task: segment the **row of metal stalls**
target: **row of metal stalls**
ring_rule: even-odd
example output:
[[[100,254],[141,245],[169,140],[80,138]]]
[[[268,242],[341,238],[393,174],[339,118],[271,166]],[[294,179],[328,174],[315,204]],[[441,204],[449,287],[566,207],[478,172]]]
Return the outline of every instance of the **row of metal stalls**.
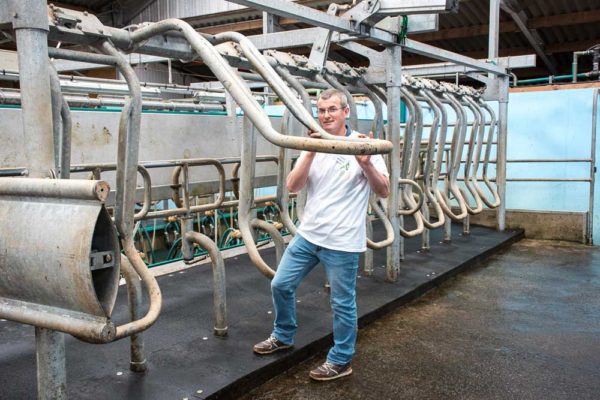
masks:
[[[181,255],[188,262],[203,251],[209,255],[213,268],[214,332],[221,337],[228,334],[225,271],[219,236],[203,230],[202,218],[228,209],[234,231],[258,271],[271,279],[277,266],[265,263],[256,244],[267,238],[275,244],[278,261],[286,244],[282,233],[295,234],[297,220],[302,221],[303,193],[289,193],[283,183],[299,150],[342,154],[385,154],[390,171],[391,193],[386,201],[372,197],[365,221],[370,232],[374,218],[385,228],[385,239],[368,243],[369,248],[387,251],[386,279],[396,282],[404,253],[404,238],[420,237],[422,249],[429,249],[429,230],[444,229],[444,240],[451,241],[451,220],[462,224],[464,233],[469,234],[469,218],[485,209],[502,207],[502,184],[497,185],[492,177],[494,161],[502,163],[503,152],[495,150],[505,127],[506,99],[502,100],[498,114],[483,98],[482,90],[401,74],[400,46],[391,46],[383,56],[389,62],[376,79],[366,79],[370,71],[328,61],[319,69],[306,57],[273,50],[263,54],[249,38],[234,32],[211,36],[199,34],[183,21],[169,20],[122,29],[103,26],[94,16],[33,1],[10,3],[18,11],[8,16],[18,51],[20,92],[4,96],[4,102],[22,107],[2,109],[1,139],[15,146],[5,146],[0,184],[0,232],[11,232],[0,239],[0,317],[36,326],[39,398],[65,397],[64,332],[90,343],[107,343],[130,336],[132,371],[146,370],[142,333],[160,316],[162,298],[159,285],[145,264],[139,231],[149,221],[176,222]],[[156,102],[145,100],[139,80],[123,53],[134,49],[176,58],[199,58],[212,70],[230,98],[224,109],[239,107],[243,115],[211,115],[204,112],[223,109],[223,104],[170,102],[170,107],[182,107],[191,114],[143,113],[144,108],[157,108]],[[87,101],[62,95],[60,78],[47,57],[115,67],[123,76],[129,94],[113,102],[121,107],[120,113],[72,112],[70,107]],[[374,139],[339,138],[326,133],[315,120],[308,89],[333,87],[347,94],[351,110],[351,125],[374,133]],[[287,108],[282,118],[271,120],[243,78],[263,80]],[[120,274],[127,282],[131,321],[117,326],[111,320]],[[375,110],[373,121],[359,123],[354,96],[369,99]],[[92,53],[47,47],[49,37],[90,46]],[[255,188],[276,187],[276,194],[254,197]],[[367,255],[363,270],[367,276],[374,268]],[[305,136],[306,129],[321,133],[320,140]],[[403,125],[400,120],[401,100],[408,114]],[[501,66],[485,67],[506,77]],[[238,73],[237,67],[253,71],[251,75]],[[387,121],[383,121],[383,104],[387,109]],[[142,304],[144,290],[150,303]]]

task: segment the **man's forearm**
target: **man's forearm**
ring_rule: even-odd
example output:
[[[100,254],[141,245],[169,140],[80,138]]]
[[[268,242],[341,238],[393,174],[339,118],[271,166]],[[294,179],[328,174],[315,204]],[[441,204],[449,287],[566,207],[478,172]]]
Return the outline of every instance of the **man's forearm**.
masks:
[[[311,152],[307,152],[302,155],[297,161],[293,169],[288,175],[286,182],[287,189],[291,192],[297,192],[301,190],[306,185],[310,168],[314,159],[316,153]]]
[[[388,177],[377,170],[370,161],[369,162],[361,165],[365,175],[369,183],[371,190],[381,198],[387,198],[389,194],[389,188],[390,186]]]

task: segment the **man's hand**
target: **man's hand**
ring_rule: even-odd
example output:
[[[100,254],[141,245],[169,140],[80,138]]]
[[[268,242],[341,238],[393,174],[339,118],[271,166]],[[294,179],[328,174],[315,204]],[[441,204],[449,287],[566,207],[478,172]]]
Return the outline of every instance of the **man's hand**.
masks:
[[[319,132],[309,131],[306,133],[312,138],[321,138],[321,134]]]
[[[371,155],[355,155],[355,157],[358,163],[361,167],[361,168],[365,165],[369,165],[370,161]],[[356,136],[359,138],[368,139],[372,139],[373,137],[373,132],[371,131],[368,136],[364,134],[360,134]]]

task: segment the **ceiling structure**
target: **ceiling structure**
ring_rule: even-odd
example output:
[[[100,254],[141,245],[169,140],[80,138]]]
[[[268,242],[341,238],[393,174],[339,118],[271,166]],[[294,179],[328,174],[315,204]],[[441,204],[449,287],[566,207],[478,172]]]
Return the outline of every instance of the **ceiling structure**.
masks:
[[[500,57],[527,54],[537,54],[537,68],[514,70],[519,79],[533,77],[567,74],[571,72],[573,52],[586,50],[600,43],[600,0],[502,0],[499,51]],[[189,0],[63,0],[53,3],[57,6],[62,6],[94,12],[105,24],[120,27],[143,21],[153,21],[174,17],[184,19],[201,32],[212,33],[235,31],[248,35],[262,34],[264,25],[262,12],[241,7],[231,3],[197,0],[194,4]],[[409,38],[474,58],[487,59],[488,44],[489,0],[461,0],[458,13],[440,14],[439,30],[434,32],[409,34]],[[356,66],[365,66],[367,62],[366,58],[333,45],[329,58]],[[276,30],[290,30],[308,26],[289,18],[276,18],[273,25]],[[192,64],[173,64],[188,73],[204,76],[211,73],[199,62]],[[406,65],[422,64],[436,61],[424,57],[405,53],[402,61]],[[312,0],[298,0],[297,3],[319,9],[324,11],[332,1]],[[592,62],[591,57],[579,57],[579,71],[590,71]],[[294,52],[308,55],[311,49],[295,48]],[[335,1],[341,5],[353,1]],[[367,42],[362,42],[372,47],[377,46]],[[192,11],[202,15],[189,15]]]

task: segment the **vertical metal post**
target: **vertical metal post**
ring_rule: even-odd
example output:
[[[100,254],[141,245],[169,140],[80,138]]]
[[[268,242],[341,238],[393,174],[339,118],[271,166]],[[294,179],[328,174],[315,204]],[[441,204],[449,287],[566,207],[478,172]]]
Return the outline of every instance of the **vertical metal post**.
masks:
[[[54,162],[53,128],[49,73],[49,68],[47,39],[48,31],[40,29],[16,29],[15,31],[18,53],[22,110],[23,132],[29,177],[44,178],[49,176],[49,171],[53,168]]]
[[[399,273],[401,256],[404,244],[402,236],[400,234],[400,219],[398,214],[399,200],[400,149],[401,142],[400,133],[401,61],[401,46],[393,46],[387,48],[386,71],[386,78],[388,118],[388,138],[393,144],[393,148],[390,156],[390,194],[388,197],[388,217],[392,225],[394,233],[394,240],[392,244],[387,247],[386,280],[392,282],[397,281]]]
[[[67,398],[66,387],[66,374],[64,334],[59,332],[35,326],[36,346],[37,375],[38,393],[38,400],[62,400]]]
[[[591,144],[590,181],[589,210],[588,213],[587,240],[586,244],[593,245],[593,232],[594,210],[595,184],[596,162],[596,145],[597,125],[598,103],[598,97],[600,93],[600,89],[595,88],[593,96],[592,132]]]
[[[185,163],[182,167],[183,183],[183,205],[188,211],[188,213],[180,218],[181,228],[181,236],[182,254],[184,262],[192,262],[194,258],[194,248],[192,242],[183,239],[188,232],[193,232],[193,218],[189,212],[190,208],[189,195],[189,165]]]
[[[183,261],[186,263],[193,263],[194,259],[194,252],[195,254],[193,243],[182,239],[181,244],[182,244],[182,251]],[[185,216],[181,217],[181,236],[182,238],[189,232],[194,232],[193,227],[193,218],[190,214]]]
[[[227,116],[234,117],[236,116],[236,110],[237,104],[231,95],[227,90],[225,93],[225,104],[226,108]]]
[[[500,204],[497,210],[497,229],[502,232],[506,227],[506,170],[507,148],[507,133],[508,111],[508,102],[509,76],[496,78],[500,80],[499,90],[500,94],[499,103],[498,131],[497,142],[497,153],[496,176],[496,180]]]
[[[239,218],[244,218],[249,215],[250,219],[256,218],[256,213],[254,205],[254,182],[256,163],[256,130],[250,119],[246,116],[243,117],[243,129],[241,147],[241,161],[239,189],[240,193],[239,210]],[[253,236],[256,242],[256,230],[252,230]]]
[[[501,203],[497,209],[496,213],[497,221],[497,229],[501,231],[505,229],[506,219],[506,160],[508,101],[508,77],[499,77],[492,74],[488,74],[489,77],[495,79],[498,84],[499,107],[496,175],[498,191]],[[489,21],[488,58],[492,60],[498,58],[499,48],[500,5],[501,0],[490,0]]]
[[[489,19],[489,27],[488,50],[488,59],[496,59],[498,56],[499,50],[499,37],[500,15],[500,4],[501,0],[490,0]],[[496,76],[492,74],[487,75],[492,79]]]
[[[423,232],[421,236],[421,251],[430,251],[430,231],[428,228],[424,228]],[[421,208],[421,212],[425,220],[429,221],[430,216],[429,207],[426,200]],[[428,190],[423,184],[423,191]]]

